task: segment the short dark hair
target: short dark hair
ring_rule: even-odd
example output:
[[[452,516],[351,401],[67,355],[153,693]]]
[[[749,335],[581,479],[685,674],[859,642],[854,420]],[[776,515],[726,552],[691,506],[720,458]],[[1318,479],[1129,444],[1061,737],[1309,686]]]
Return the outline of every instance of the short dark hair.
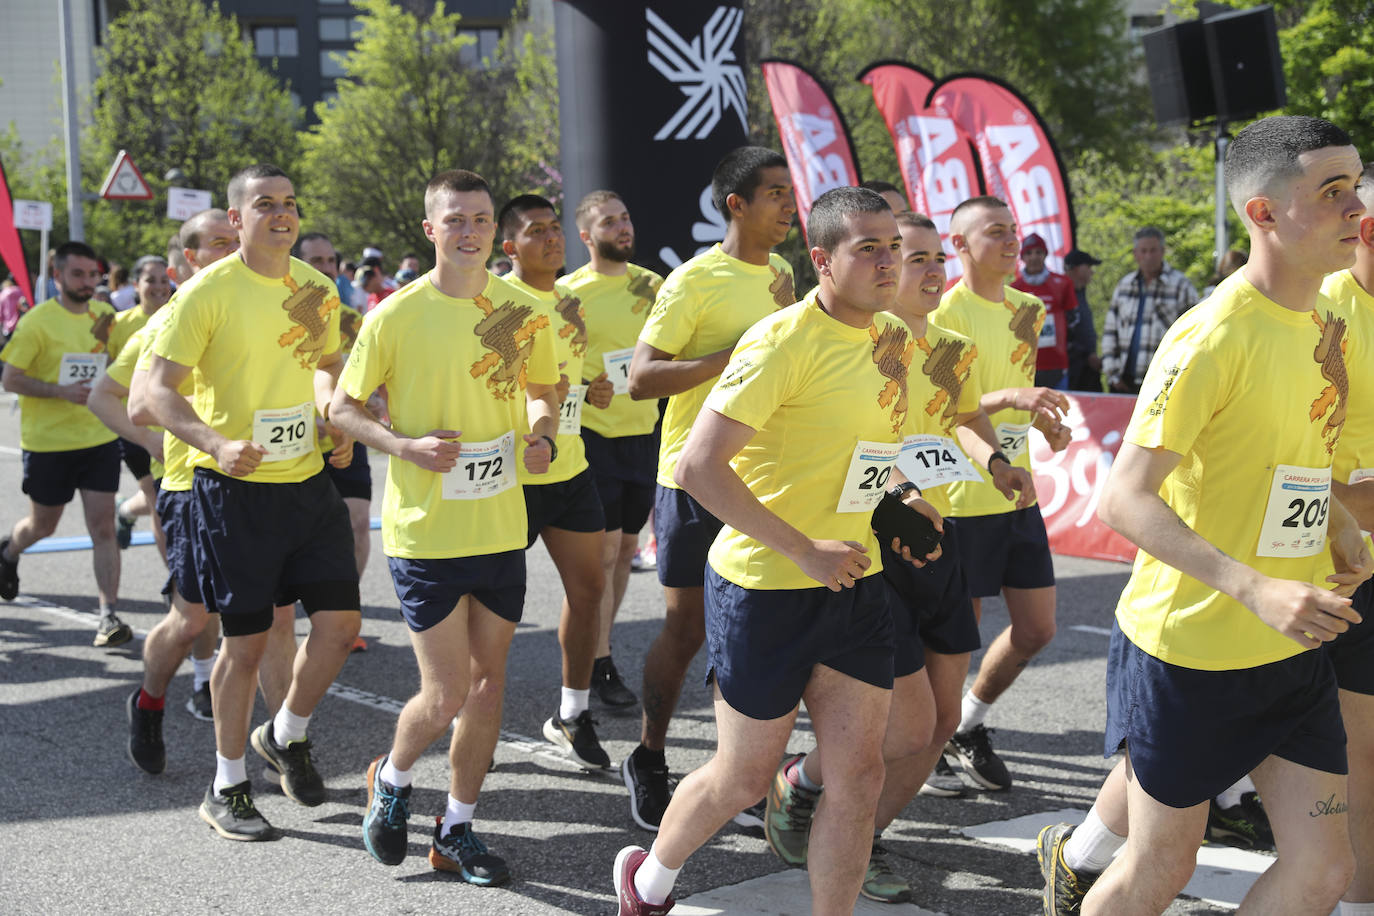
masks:
[[[862,182],[857,187],[867,189],[880,194],[890,192],[901,194],[902,193],[898,187],[892,183],[887,181],[874,179]]]
[[[1137,242],[1143,239],[1151,238],[1159,241],[1163,245],[1165,241],[1165,236],[1162,230],[1154,226],[1148,226],[1138,229],[1133,236],[1133,242]]]
[[[239,209],[244,202],[243,198],[246,192],[246,186],[249,181],[264,178],[289,178],[285,172],[275,165],[268,163],[258,163],[244,168],[233,175],[228,183],[226,195],[229,207]]]
[[[182,248],[199,249],[202,239],[202,235],[212,221],[227,221],[228,215],[225,210],[217,208],[210,208],[194,215],[182,223],[179,232],[180,244]]]
[[[900,227],[903,225],[915,228],[932,230],[938,232],[938,228],[931,218],[923,214],[908,210],[895,215]]]
[[[99,257],[92,247],[81,241],[71,240],[60,245],[55,249],[54,258],[55,268],[59,271],[64,269],[67,259],[74,256],[99,261]]]
[[[620,195],[613,191],[604,189],[593,191],[585,195],[578,204],[574,214],[575,222],[580,231],[587,229],[591,210],[612,200],[621,200]]]
[[[403,254],[401,260],[405,260],[409,258],[413,258],[418,260],[419,256],[414,252],[407,252]]]
[[[431,179],[426,188],[424,198],[424,207],[427,219],[435,197],[446,191],[458,193],[481,191],[492,197],[490,186],[486,180],[476,173],[465,169],[453,169],[438,173]]]
[[[500,210],[497,221],[504,240],[511,240],[521,228],[524,214],[535,210],[546,209],[553,211],[557,219],[557,210],[553,203],[543,196],[529,193],[516,196],[505,204]]]
[[[1298,176],[1302,171],[1298,159],[1304,153],[1326,148],[1353,145],[1351,138],[1345,131],[1325,119],[1300,115],[1266,117],[1249,125],[1238,133],[1227,149],[1225,163],[1226,184],[1231,204],[1238,214],[1243,216],[1245,204],[1251,198],[1273,190],[1275,184]]]
[[[136,282],[142,275],[145,269],[151,265],[160,265],[165,274],[168,263],[162,255],[144,255],[136,260],[130,272],[130,278]]]
[[[807,235],[810,245],[831,253],[847,236],[846,217],[854,214],[891,212],[891,208],[878,192],[859,187],[838,187],[823,193],[813,204],[808,218]]]
[[[317,231],[314,231],[300,235],[296,243],[293,249],[293,255],[298,258],[302,257],[301,253],[303,244],[310,241],[323,241],[330,244],[333,247],[332,241],[327,234]]]
[[[967,218],[963,215],[975,209],[996,208],[1009,208],[1006,202],[996,196],[988,195],[979,195],[965,200],[956,206],[952,212],[950,221],[951,233],[962,234],[962,223]]]
[[[732,218],[725,200],[733,193],[750,201],[762,180],[761,170],[772,167],[787,167],[787,160],[779,153],[766,147],[744,146],[735,149],[725,155],[716,166],[712,175],[712,203],[728,224]]]

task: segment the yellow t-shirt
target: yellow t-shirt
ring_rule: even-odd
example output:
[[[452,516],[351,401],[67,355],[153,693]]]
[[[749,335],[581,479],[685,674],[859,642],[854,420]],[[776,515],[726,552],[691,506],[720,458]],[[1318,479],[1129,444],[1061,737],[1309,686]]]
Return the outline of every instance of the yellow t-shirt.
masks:
[[[136,331],[125,341],[118,354],[109,365],[106,374],[114,381],[128,389],[141,356],[146,347],[147,339],[144,328],[147,324]],[[165,476],[165,465],[150,455],[150,472],[152,477],[159,480]],[[158,432],[166,432],[160,427],[151,425],[149,429]]]
[[[1362,288],[1348,269],[1327,276],[1322,286],[1321,293],[1342,309],[1348,319],[1347,335],[1350,344],[1345,355],[1345,364],[1365,367],[1367,373],[1374,373],[1374,303],[1374,297]],[[1349,399],[1348,413],[1333,463],[1333,480],[1349,484],[1352,473],[1358,470],[1366,470],[1365,476],[1374,475],[1374,388],[1361,384],[1364,380],[1358,374],[1352,379],[1356,395]],[[1366,375],[1370,381],[1374,381],[1374,375]]]
[[[1339,309],[1323,297],[1313,312],[1293,312],[1264,297],[1238,271],[1224,281],[1209,298],[1180,317],[1165,336],[1151,363],[1124,440],[1140,447],[1169,449],[1183,458],[1160,488],[1160,495],[1187,525],[1219,550],[1267,576],[1313,583],[1327,551],[1322,537],[1303,538],[1303,514],[1323,526],[1327,511],[1320,479],[1329,471],[1348,399],[1342,340],[1347,329]],[[1207,671],[1254,667],[1291,657],[1304,649],[1268,626],[1242,604],[1140,551],[1116,610],[1123,633],[1142,650],[1170,664]]]
[[[502,279],[491,275],[481,295],[471,300],[446,297],[425,276],[388,297],[367,315],[339,383],[349,396],[362,401],[382,383],[387,386],[392,427],[400,436],[419,437],[435,429],[460,430],[462,447],[484,457],[485,465],[463,461],[446,476],[396,458],[389,458],[382,519],[384,550],[388,556],[413,559],[449,558],[492,554],[526,547],[527,523],[522,490],[510,463],[521,466],[524,446],[520,431],[528,427],[525,383],[554,384],[558,380],[557,359],[545,309]],[[465,474],[468,480],[502,478],[505,489],[475,498],[444,498],[444,490],[462,484]],[[507,435],[513,439],[513,455],[478,449],[478,444],[497,442]]]
[[[916,350],[904,323],[889,314],[879,314],[868,328],[854,328],[828,316],[817,304],[815,290],[803,302],[770,315],[753,326],[738,343],[729,365],[708,395],[704,407],[758,430],[730,464],[758,499],[776,515],[811,538],[849,540],[865,545],[873,562],[865,575],[881,572],[881,561],[870,517],[888,477],[880,468],[865,472],[858,453],[872,443],[889,446],[895,456],[911,405],[906,398],[907,371]],[[707,561],[720,576],[742,587],[754,589],[820,588],[791,560],[727,525],[710,548]],[[839,511],[840,502],[867,495],[872,504],[854,511]]]
[[[191,447],[164,429],[163,434],[163,447],[164,459],[160,489],[179,492],[190,491],[194,472],[189,462]],[[176,294],[150,318],[149,322],[132,340],[142,339],[141,350],[136,361],[135,372],[149,372],[154,354],[153,344],[161,328],[171,315],[178,300]],[[201,377],[200,369],[193,369],[192,374],[178,387],[178,392],[188,398],[193,397]]]
[[[718,244],[674,269],[661,287],[639,339],[657,349],[683,359],[695,359],[734,346],[747,329],[776,310],[794,302],[794,284],[790,266],[780,255],[772,253],[767,265],[753,265],[728,255]],[[714,378],[669,398],[663,420],[657,477],[659,485],[677,489],[672,474],[691,427],[713,385]]]
[[[1037,337],[1045,319],[1045,305],[1038,297],[1004,286],[1005,300],[996,302],[976,295],[962,280],[944,294],[939,308],[930,316],[939,326],[962,334],[976,344],[980,354],[976,364],[977,383],[981,393],[1011,388],[1033,386],[1037,352]],[[1015,502],[1007,500],[992,484],[992,479],[985,468],[975,466],[981,482],[958,481],[945,488],[951,516],[960,517],[995,515],[1015,511]],[[997,432],[1000,448],[1015,466],[1030,471],[1029,436],[1033,416],[1031,412],[1009,408],[990,414],[990,419]]]
[[[230,440],[251,440],[270,450],[256,470],[242,479],[253,482],[284,483],[300,482],[322,471],[323,465],[315,440],[315,370],[321,356],[339,352],[339,302],[336,285],[305,262],[292,258],[287,277],[271,278],[255,273],[236,255],[222,259],[196,274],[178,292],[178,304],[159,332],[153,347],[157,356],[201,370],[192,405],[203,421]],[[214,457],[192,448],[189,464],[220,473]]]
[[[662,282],[659,274],[634,264],[628,264],[626,276],[600,275],[587,264],[557,282],[559,290],[580,299],[587,318],[587,350],[584,365],[585,379],[590,380],[605,371],[612,382],[624,389],[628,382],[628,354],[632,353]],[[610,439],[651,434],[658,420],[657,402],[653,400],[635,401],[623,390],[613,395],[610,405],[604,410],[585,404],[582,416],[582,426]],[[611,368],[607,368],[607,354],[611,355]]]
[[[140,305],[117,313],[109,336],[108,351],[112,360],[117,359],[119,354],[132,336],[146,325],[151,316],[146,313]]]
[[[0,353],[0,360],[22,370],[30,377],[45,382],[59,384],[93,378],[105,368],[107,345],[115,314],[111,305],[92,300],[84,313],[72,313],[54,298],[32,308],[18,324],[11,339]],[[55,452],[91,448],[114,440],[116,436],[86,407],[61,398],[18,396],[21,412],[21,449],[33,452]],[[100,354],[100,359],[92,361],[87,354]]]
[[[579,386],[583,375],[583,367],[587,346],[587,333],[584,311],[576,298],[557,291],[544,291],[534,288],[511,273],[501,278],[514,288],[539,303],[548,320],[545,332],[553,336],[558,372],[568,376],[571,386]],[[558,457],[546,474],[538,475],[527,473],[522,461],[518,465],[518,480],[525,485],[545,485],[567,481],[588,468],[584,445],[579,434],[560,432],[556,436]],[[573,387],[561,406],[560,421],[576,415],[577,408],[586,411],[585,391],[580,393]],[[527,414],[524,423],[517,432],[523,436],[531,432]]]

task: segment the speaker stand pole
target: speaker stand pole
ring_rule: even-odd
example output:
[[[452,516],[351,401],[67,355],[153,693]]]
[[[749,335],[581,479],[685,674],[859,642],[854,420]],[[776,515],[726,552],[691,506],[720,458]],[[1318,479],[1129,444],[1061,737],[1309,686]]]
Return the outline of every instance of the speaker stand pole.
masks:
[[[1216,126],[1215,153],[1215,173],[1216,177],[1215,196],[1215,237],[1214,268],[1228,248],[1227,227],[1226,217],[1229,205],[1225,181],[1225,158],[1227,148],[1231,139],[1226,129],[1226,122],[1218,118]]]

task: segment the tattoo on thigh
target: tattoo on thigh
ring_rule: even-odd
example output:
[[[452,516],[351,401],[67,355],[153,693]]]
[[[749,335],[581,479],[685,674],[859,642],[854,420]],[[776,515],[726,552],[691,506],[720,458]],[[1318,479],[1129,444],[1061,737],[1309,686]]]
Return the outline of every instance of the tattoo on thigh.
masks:
[[[1348,806],[1346,802],[1342,801],[1337,801],[1335,795],[1333,794],[1325,800],[1316,800],[1313,810],[1309,812],[1309,817],[1315,817],[1345,814],[1348,810]]]

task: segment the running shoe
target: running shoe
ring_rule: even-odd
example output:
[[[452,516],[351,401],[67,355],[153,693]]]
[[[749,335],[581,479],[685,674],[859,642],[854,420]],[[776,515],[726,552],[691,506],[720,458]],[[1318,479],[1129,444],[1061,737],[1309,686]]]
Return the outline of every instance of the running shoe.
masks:
[[[615,710],[621,710],[638,704],[638,698],[624,683],[611,657],[608,656],[595,662],[591,686],[593,695],[597,697],[600,703]]]
[[[349,652],[351,653],[363,652],[368,650],[368,644],[365,638],[360,635],[354,638],[354,640]]]
[[[10,601],[17,597],[19,589],[18,560],[9,560],[5,554],[8,550],[12,539],[7,536],[0,540],[0,599]]]
[[[1045,884],[1042,892],[1043,916],[1071,916],[1080,912],[1082,902],[1098,875],[1077,875],[1066,863],[1063,856],[1063,849],[1073,830],[1071,825],[1061,823],[1047,826],[1040,831],[1037,841],[1037,857]]]
[[[198,812],[200,817],[224,838],[237,841],[268,841],[280,838],[281,832],[268,823],[255,807],[251,795],[251,783],[246,780],[216,793],[212,785],[208,790]]]
[[[571,759],[588,769],[602,769],[610,767],[610,758],[599,742],[594,727],[595,723],[589,710],[585,710],[572,720],[564,720],[556,715],[545,721],[542,732],[546,739],[564,752]]]
[[[141,690],[136,688],[127,700],[127,716],[129,724],[128,756],[141,770],[153,776],[165,771],[166,755],[162,732],[163,710],[145,710],[138,707],[137,702]]]
[[[317,806],[325,800],[325,790],[323,782],[311,761],[311,742],[307,739],[289,741],[285,748],[277,744],[273,736],[273,722],[269,720],[251,733],[251,744],[256,752],[275,767],[282,774],[281,788],[288,797],[302,805],[312,807]]]
[[[811,823],[821,792],[806,789],[799,785],[790,771],[794,763],[799,766],[805,755],[800,754],[786,759],[780,764],[767,796],[764,823],[765,838],[769,846],[784,863],[793,867],[802,867],[806,865]]]
[[[632,570],[638,571],[656,568],[656,539],[652,535],[644,546],[636,550],[631,561]]]
[[[117,544],[120,550],[125,550],[131,545],[132,533],[137,521],[123,515],[119,510],[127,500],[122,498],[117,501],[115,509],[116,533]]]
[[[766,797],[753,804],[736,814],[732,819],[733,823],[739,826],[744,833],[761,838],[765,837],[764,829],[766,814]]]
[[[957,758],[965,772],[980,786],[989,790],[1005,790],[1013,784],[1006,766],[992,749],[989,737],[993,731],[980,724],[966,731],[956,732],[946,746],[946,752]]]
[[[863,896],[876,901],[887,903],[902,903],[910,901],[912,896],[912,888],[907,880],[893,871],[888,860],[889,852],[880,844],[875,842],[872,848],[864,880],[860,891]]]
[[[441,835],[443,827],[443,817],[436,817],[433,844],[429,853],[429,861],[432,867],[438,870],[457,872],[466,883],[482,886],[499,886],[509,881],[511,876],[508,866],[502,858],[490,852],[484,843],[475,835],[470,822],[454,825],[446,835]]]
[[[365,846],[371,855],[385,865],[399,865],[407,855],[410,786],[396,787],[384,781],[380,775],[386,754],[372,760],[367,772],[367,810],[362,824]]]
[[[627,846],[618,853],[614,866],[613,877],[618,903],[618,916],[666,916],[676,903],[671,895],[661,904],[649,904],[641,898],[634,884],[633,876],[649,853],[641,847],[635,846]]]
[[[963,782],[943,754],[938,759],[932,772],[920,789],[918,794],[929,797],[957,798],[962,797],[966,794]]]
[[[668,771],[665,763],[654,766],[645,765],[642,761],[635,761],[641,747],[623,760],[621,767],[622,778],[630,794],[630,803],[632,818],[638,826],[646,830],[656,832],[671,798],[668,782]]]
[[[1232,846],[1241,849],[1274,851],[1274,839],[1267,815],[1258,795],[1253,792],[1242,793],[1241,801],[1232,807],[1222,808],[1213,798],[1209,804],[1209,811],[1205,837],[1209,843]]]
[[[129,642],[133,636],[132,629],[126,624],[112,611],[108,611],[100,616],[93,642],[94,647],[116,647]]]
[[[213,707],[209,683],[208,681],[203,684],[189,696],[185,706],[186,711],[199,720],[213,723]]]

